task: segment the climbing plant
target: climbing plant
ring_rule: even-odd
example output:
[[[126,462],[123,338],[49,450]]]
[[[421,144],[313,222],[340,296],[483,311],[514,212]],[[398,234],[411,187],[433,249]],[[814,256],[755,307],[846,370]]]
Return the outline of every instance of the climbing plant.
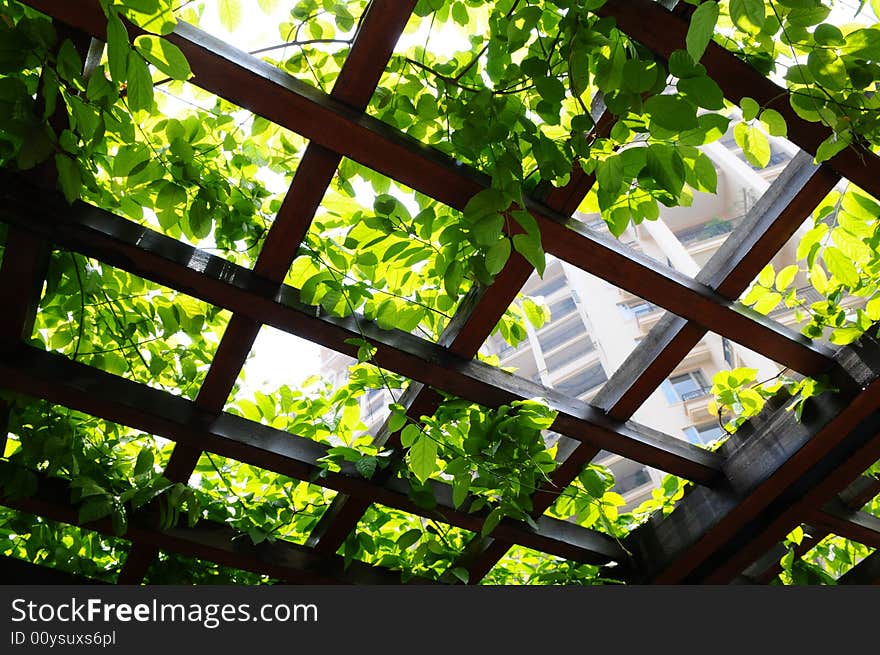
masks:
[[[813,0],[695,0],[685,47],[661,60],[597,13],[604,0],[421,0],[367,108],[370,115],[487,174],[491,183],[457,211],[344,158],[285,278],[303,302],[338,318],[349,317],[439,341],[468,294],[491,284],[516,252],[542,274],[546,263],[540,231],[528,203],[582,172],[597,179],[580,209],[599,214],[613,235],[660,215],[661,207],[689,206],[696,192],[717,192],[717,170],[700,148],[731,130],[749,163],[761,168],[770,162],[769,136],[786,136],[783,115],[746,97],[734,108],[700,62],[712,40],[764,73],[785,79],[797,115],[832,129],[815,157],[823,162],[853,144],[877,145],[878,28],[829,22],[833,4]],[[149,435],[25,397],[6,396],[10,416],[1,491],[8,496],[28,496],[39,474],[69,480],[81,523],[108,517],[118,540],[4,509],[0,521],[5,553],[112,580],[126,551],[126,524],[134,512],[156,507],[163,525],[204,520],[229,525],[242,540],[304,542],[336,495],[320,487],[320,479],[351,463],[364,479],[403,478],[418,505],[433,508],[432,481],[451,484],[453,506],[486,516],[480,536],[373,504],[340,549],[341,556],[399,569],[404,577],[468,579],[458,560],[470,539],[488,536],[506,518],[534,523],[535,493],[552,493],[549,514],[621,539],[655,512],[668,512],[686,491],[686,481],[669,476],[644,504],[627,512],[609,469],[591,463],[567,489],[548,490],[558,448],[548,433],[556,416],[540,398],[488,408],[447,396],[432,417],[409,417],[399,398],[408,381],[377,366],[367,339],[354,340],[360,354],[344,384],[316,380],[263,392],[249,390],[243,377],[226,403],[228,412],[322,443],[328,450],[315,480],[301,482],[205,452],[186,485],[163,476],[171,445]],[[77,37],[16,0],[0,0],[0,166],[52,180],[70,204],[81,199],[244,266],[253,267],[307,145],[303,138],[193,85],[190,63],[169,37],[180,20],[230,34],[244,28],[251,9],[277,21],[277,40],[252,52],[319,91],[330,92],[352,44],[367,1],[300,0],[288,8],[275,0],[223,0],[212,14],[202,3],[161,0],[100,0],[108,37],[100,58],[89,57]],[[52,256],[30,344],[133,380],[195,399],[229,319],[228,312],[72,252],[55,251]],[[851,184],[822,202],[798,248],[799,264],[779,271],[765,268],[742,301],[765,314],[784,304],[804,320],[804,335],[849,344],[880,319],[877,202]],[[493,583],[618,583],[613,569],[561,561],[516,546],[486,578]],[[755,385],[755,372],[738,370],[714,381],[719,404],[736,415],[727,428],[756,413],[780,387],[797,396],[795,409],[826,388],[824,381],[781,378]],[[164,553],[147,575],[154,582],[171,580],[257,582],[255,575]],[[550,318],[547,307],[519,297],[495,329],[512,346]],[[386,428],[400,440],[380,445],[367,433],[360,399],[375,389],[391,395]],[[803,570],[841,572],[826,563],[844,561],[841,548],[827,541]],[[807,303],[799,292],[805,278],[824,299]],[[596,123],[605,107],[613,119],[606,130]],[[849,309],[852,297],[864,299],[864,307]]]

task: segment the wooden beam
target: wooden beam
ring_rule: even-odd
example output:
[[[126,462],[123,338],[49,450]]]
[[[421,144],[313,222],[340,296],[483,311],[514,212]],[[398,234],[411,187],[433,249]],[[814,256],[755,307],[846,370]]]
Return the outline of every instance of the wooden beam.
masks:
[[[839,177],[826,167],[816,167],[807,153],[799,153],[787,166],[750,210],[741,225],[736,228],[698,274],[696,280],[716,290],[719,295],[731,300],[738,298],[748,287],[762,269],[788,240],[838,181]],[[593,402],[618,418],[629,418],[707,333],[697,324],[672,315],[665,315],[639,344],[598,393]],[[772,358],[765,350],[756,350]]]
[[[719,456],[682,441],[633,422],[616,421],[588,404],[483,363],[458,357],[443,347],[398,330],[383,330],[373,323],[358,317],[336,318],[300,302],[296,288],[274,284],[248,270],[80,201],[71,207],[55,196],[38,209],[19,200],[9,183],[16,178],[0,173],[0,219],[43,234],[60,244],[202,300],[307,339],[352,357],[358,349],[347,341],[363,337],[376,347],[375,364],[482,405],[495,407],[517,400],[543,397],[558,414],[552,428],[562,434],[701,483],[712,483],[718,471]]]
[[[334,151],[455,208],[461,209],[473,195],[488,186],[488,177],[371,117],[353,111],[347,105],[189,25],[180,24],[168,38],[186,54],[195,75],[194,83]],[[626,246],[607,235],[599,234],[535,201],[527,200],[525,208],[538,220],[546,251],[615,285],[747,347],[759,351],[808,376],[824,372],[829,364],[828,353],[808,340],[745,308],[735,307],[704,286]],[[96,2],[89,1],[75,7],[58,0],[28,0],[32,6],[102,37],[106,23]]]
[[[456,354],[469,359],[475,357],[534,270],[522,256],[514,252],[491,286],[475,288],[461,304],[437,342]],[[335,552],[360,519],[368,505],[339,493],[309,536],[309,544],[320,550]],[[577,163],[572,170],[568,184],[563,187],[544,189],[545,200],[550,207],[570,216],[595,183],[595,175],[585,173]],[[442,399],[434,390],[414,382],[400,400],[410,418],[417,421],[423,416],[433,415]],[[601,99],[594,100],[595,122],[595,137],[607,136],[614,123],[613,115],[607,112]],[[375,439],[376,444],[399,447],[399,433],[392,432],[386,419]]]
[[[410,486],[404,479],[391,479],[382,484],[362,478],[352,464],[345,464],[340,472],[325,472],[318,460],[327,455],[329,446],[226,413],[216,414],[201,409],[193,401],[106,373],[56,354],[24,346],[18,353],[8,353],[0,357],[0,372],[3,388],[84,412],[101,418],[291,477],[469,530],[480,530],[486,511],[469,513],[470,500],[457,509],[453,503],[451,485],[432,481],[431,486],[438,505],[432,509],[423,508],[410,498]],[[536,530],[522,523],[506,520],[498,527],[499,533],[516,543],[578,561],[600,564],[612,560],[625,563],[626,555],[617,543],[605,535],[554,519],[542,518]]]
[[[880,548],[880,519],[866,512],[849,508],[838,499],[834,499],[819,509],[813,510],[809,516],[809,522],[827,532],[875,548]]]
[[[809,155],[800,152],[789,164],[751,209],[742,224],[738,226],[695,278],[731,300],[738,298],[765,265],[791,237],[809,214],[840,179],[827,168],[814,166]],[[592,402],[616,418],[627,420],[673,371],[707,333],[702,327],[672,314],[665,314],[604,385]],[[556,498],[551,492],[568,487],[587,463],[597,455],[598,449],[590,443],[560,444],[558,455],[561,464],[552,475],[551,482],[542,487],[546,493],[535,496],[535,510],[542,514]],[[488,563],[501,555],[502,546],[498,545],[482,553],[469,564],[470,580],[480,580],[489,570]]]
[[[254,268],[255,273],[278,283],[283,281],[306,236],[312,220],[341,161],[341,156],[312,142],[307,147],[277,216],[268,233]],[[363,111],[371,98],[396,44],[416,4],[416,0],[372,0],[365,11],[351,48],[331,91],[331,97],[341,101],[358,111]],[[196,400],[204,408],[218,412],[222,410],[259,332],[260,322],[234,314],[228,324]],[[175,481],[184,481],[189,478],[201,455],[198,449],[174,448],[165,476]],[[140,579],[155,556],[154,550],[136,545],[121,574],[125,581]]]
[[[838,585],[867,585],[871,584],[876,585],[880,584],[880,550],[877,550],[862,561],[845,574],[838,579]]]
[[[876,477],[861,475],[837,495],[834,501],[849,511],[857,511],[880,492],[880,480]],[[743,576],[753,583],[766,584],[775,578],[781,571],[780,558],[787,553],[788,548],[781,543],[777,543],[769,550],[744,570]],[[795,556],[800,557],[828,535],[829,531],[816,526],[807,524],[804,528],[804,538],[800,545],[795,547]]]
[[[666,583],[694,582],[727,583],[799,524],[810,509],[825,502],[880,457],[880,413],[876,409],[880,394],[880,345],[866,334],[858,343],[840,349],[836,357],[864,390],[845,389],[809,400],[799,421],[783,407],[770,406],[758,418],[759,429],[744,425],[721,448],[728,489],[694,488],[666,519],[655,519],[635,534],[628,545],[645,567],[645,579]]]
[[[347,566],[342,557],[319,557],[308,548],[282,540],[255,545],[248,536],[224,524],[202,519],[192,528],[183,523],[168,529],[159,528],[157,508],[147,508],[129,513],[127,531],[122,535],[116,534],[109,518],[83,524],[78,521],[78,508],[70,503],[71,489],[67,481],[40,475],[37,492],[28,498],[0,498],[0,502],[5,506],[112,536],[152,545],[165,550],[280,579],[285,582],[299,584],[400,584],[400,576],[395,572],[354,561]],[[11,465],[2,462],[0,468],[4,473]]]

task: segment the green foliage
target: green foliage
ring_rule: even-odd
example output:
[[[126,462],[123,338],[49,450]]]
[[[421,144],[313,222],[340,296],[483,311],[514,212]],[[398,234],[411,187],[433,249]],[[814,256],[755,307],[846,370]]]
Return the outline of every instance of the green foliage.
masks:
[[[345,159],[286,278],[305,302],[334,317],[353,316],[437,341],[468,292],[491,284],[515,252],[543,273],[546,256],[527,196],[566,184],[578,167],[598,180],[582,207],[599,212],[614,235],[659,215],[659,206],[687,206],[695,192],[716,192],[716,169],[699,147],[723,137],[730,123],[728,104],[700,61],[712,39],[767,74],[791,59],[784,73],[796,114],[833,130],[816,153],[821,162],[851,145],[878,143],[878,29],[826,23],[829,7],[814,0],[726,0],[697,2],[684,48],[662,62],[593,12],[602,0],[573,3],[561,0],[420,0],[406,32],[425,36],[398,47],[368,107],[370,114],[488,175],[491,183],[458,212]],[[199,24],[203,4],[152,0],[100,0],[108,23],[106,57],[84,74],[82,54],[45,17],[10,0],[0,6],[0,167],[55,170],[60,190],[70,203],[80,198],[246,266],[253,264],[306,144],[302,138],[190,85],[191,65],[168,37],[179,19]],[[389,431],[400,434],[401,448],[381,449],[367,432],[360,401],[375,389],[396,395],[408,382],[373,365],[374,347],[364,338],[349,343],[358,360],[346,384],[334,388],[319,380],[267,392],[233,393],[227,411],[327,445],[324,469],[369,479],[393,475],[408,479],[415,503],[431,507],[431,482],[449,483],[455,506],[485,516],[485,535],[507,517],[531,522],[532,496],[557,466],[547,432],[555,414],[539,401],[514,403],[492,410],[451,398],[419,424],[390,402]],[[120,535],[134,510],[157,507],[163,526],[206,518],[228,524],[253,543],[282,539],[302,543],[333,497],[333,492],[217,456],[203,456],[189,485],[173,485],[160,474],[169,448],[164,442],[85,415],[14,398],[4,493],[28,493],[38,472],[70,480],[82,522],[109,517]],[[54,252],[31,343],[112,373],[194,398],[229,314],[77,254]],[[760,313],[794,308],[808,336],[849,344],[879,319],[877,203],[851,186],[823,201],[798,248],[798,266],[764,271],[742,301]],[[280,44],[259,50],[268,62],[323,91],[331,91],[367,1],[299,0],[288,9],[275,0],[258,0],[259,10],[277,20]],[[454,563],[472,534],[374,505],[340,551],[347,557],[399,568],[404,576],[467,576]],[[111,580],[126,547],[122,542],[4,510],[0,517],[8,554]],[[549,513],[621,538],[653,512],[668,512],[685,492],[685,482],[670,476],[645,504],[627,513],[609,470],[591,464],[555,501]],[[714,379],[719,410],[735,415],[727,429],[759,411],[771,394],[784,390],[793,396],[792,410],[825,388],[820,381],[780,378],[758,384],[753,371],[738,369]],[[486,581],[557,584],[615,582],[613,571],[559,560],[516,547]],[[770,158],[769,136],[785,136],[788,127],[778,110],[744,97],[734,136],[751,165],[766,166]],[[265,582],[251,574],[165,554],[149,574],[150,581]],[[512,346],[526,338],[525,321],[539,328],[548,318],[548,309],[522,297],[504,315],[494,331]],[[215,2],[222,29],[232,32],[249,19],[240,0]],[[825,580],[814,562],[798,560],[786,570],[791,581]],[[607,137],[591,132],[600,98],[615,118]],[[828,544],[821,559],[849,564],[859,555]],[[438,33],[453,28],[466,37],[456,53]],[[824,299],[806,302],[801,292],[807,281]],[[864,299],[864,309],[849,309],[852,297]],[[134,40],[126,20],[145,32]]]
[[[880,214],[880,204],[854,185],[850,184],[841,192],[834,189],[813,213],[813,226],[804,234],[797,248],[798,264],[776,271],[768,265],[741,300],[762,314],[767,314],[781,306],[792,309],[796,320],[802,324],[803,334],[814,339],[825,337],[834,345],[851,344],[880,318],[880,299],[878,293],[880,262],[880,224],[877,219]],[[805,298],[812,287],[823,299],[810,301]],[[865,307],[852,307],[863,302]]]

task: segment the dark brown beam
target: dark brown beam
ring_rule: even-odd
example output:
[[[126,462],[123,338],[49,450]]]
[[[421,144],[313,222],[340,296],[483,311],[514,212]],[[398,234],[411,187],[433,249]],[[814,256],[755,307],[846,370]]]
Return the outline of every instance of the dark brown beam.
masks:
[[[195,73],[194,83],[210,91],[406,185],[460,210],[474,194],[487,187],[489,178],[373,118],[366,116],[275,68],[188,25],[180,24],[168,38],[182,49]],[[806,376],[824,372],[829,364],[826,351],[794,333],[745,308],[734,307],[701,284],[625,246],[608,235],[599,234],[535,201],[525,203],[538,222],[546,251],[605,280],[749,348],[760,351]],[[30,0],[29,4],[101,37],[105,21],[95,2],[74,6],[55,0]]]
[[[0,321],[0,347],[15,347],[24,340],[28,340],[31,336],[41,296],[51,250],[48,241],[41,237],[25,230],[10,225],[8,230],[2,262],[0,266],[0,304],[4,309],[3,317]]]
[[[456,354],[469,359],[474,358],[535,269],[518,253],[514,252],[490,288],[480,287],[473,290],[461,304],[437,342]],[[328,552],[335,552],[358,522],[369,504],[339,494],[313,530],[308,543],[317,549]],[[546,189],[544,196],[548,206],[567,215],[571,215],[595,183],[595,175],[586,174],[577,163],[571,173],[568,184],[563,187]],[[422,416],[432,416],[442,399],[433,389],[414,382],[400,400],[410,418],[418,422]],[[598,97],[594,101],[595,137],[607,136],[613,125],[614,119]],[[387,420],[381,427],[375,439],[376,444],[399,447],[399,433],[391,433]]]
[[[825,124],[803,120],[791,107],[789,92],[716,43],[710,42],[700,62],[707,70],[708,75],[717,82],[728,100],[738,103],[745,97],[750,97],[763,107],[773,108],[781,113],[786,120],[789,140],[814,156],[819,145],[833,133]],[[689,19],[668,10],[652,0],[609,0],[594,13],[614,18],[619,29],[657,54],[668,59],[672,52],[684,48],[689,24]],[[880,197],[880,178],[876,174],[880,161],[875,153],[860,144],[852,144],[826,163],[841,176],[853,182],[875,197]]]
[[[283,281],[306,236],[312,220],[341,161],[341,156],[312,142],[307,147],[277,216],[268,233],[254,268],[255,273],[275,282]],[[364,111],[415,5],[417,0],[372,0],[365,11],[350,51],[330,95],[356,110]],[[234,314],[230,320],[196,400],[204,408],[218,412],[222,410],[262,326],[259,322]],[[201,455],[198,449],[174,448],[165,475],[175,481],[184,481],[189,478]],[[137,544],[120,576],[126,581],[140,579],[157,553]]]
[[[230,310],[353,357],[358,349],[347,341],[363,337],[377,348],[374,363],[430,386],[436,386],[465,399],[488,406],[498,406],[517,400],[543,397],[558,414],[552,429],[562,434],[701,483],[712,483],[718,470],[719,456],[636,423],[616,421],[588,404],[483,363],[456,356],[443,347],[398,330],[383,330],[371,322],[357,317],[337,318],[300,303],[297,289],[271,283],[251,271],[82,202],[69,206],[62,199],[48,194],[39,210],[18,198],[22,184],[16,177],[0,173],[0,219],[44,234],[65,247],[82,252],[127,271],[175,289],[219,307]]]
[[[486,511],[469,513],[470,500],[466,500],[458,510],[453,505],[451,488],[448,484],[430,481],[438,505],[433,509],[425,509],[410,498],[410,486],[404,479],[392,479],[381,484],[362,478],[352,464],[345,464],[340,472],[325,472],[318,461],[327,454],[329,446],[226,413],[217,414],[203,410],[190,400],[106,373],[56,354],[23,346],[19,353],[8,353],[0,358],[0,376],[3,388],[57,404],[258,467],[417,515],[438,520],[468,530],[480,530]],[[503,521],[497,532],[515,543],[577,561],[602,563],[613,560],[625,563],[626,555],[616,542],[603,534],[545,517],[537,522],[538,530],[514,521]]]
[[[748,213],[745,219],[716,252],[696,278],[731,300],[738,298],[765,265],[791,237],[809,214],[840,179],[827,168],[814,166],[809,155],[802,153],[797,155]],[[666,314],[603,386],[592,402],[606,410],[608,414],[622,420],[628,419],[673,371],[706,334],[706,329],[672,314]],[[535,499],[535,511],[542,514],[552,503],[555,497],[552,492],[567,488],[585,466],[599,452],[592,444],[562,442],[557,457],[561,463],[552,476],[551,481]],[[478,580],[487,573],[492,559],[503,555],[502,546],[497,544],[470,563],[471,580]]]
[[[880,547],[880,519],[864,511],[852,510],[838,499],[834,499],[819,509],[813,510],[809,516],[810,523],[828,532],[876,549]]]
[[[730,486],[726,489],[694,488],[667,518],[656,518],[635,534],[628,545],[645,567],[645,578],[661,583],[689,582],[722,583],[729,582],[798,525],[813,507],[821,506],[880,457],[880,412],[876,411],[880,397],[880,345],[867,335],[850,347],[841,348],[836,358],[864,390],[845,389],[809,400],[799,421],[782,406],[769,407],[759,417],[760,430],[744,425],[723,446],[725,476]]]
[[[838,494],[834,501],[849,511],[859,510],[880,492],[880,479],[864,475],[859,477]],[[753,563],[743,572],[743,576],[753,583],[766,584],[775,578],[781,571],[780,559],[787,553],[788,548],[781,543],[777,543],[766,553]],[[796,557],[800,557],[808,551],[828,535],[830,531],[811,525],[804,525],[804,538],[801,544],[796,546],[794,550]]]
[[[880,584],[880,550],[877,550],[870,555],[837,580],[839,585],[876,585]]]
[[[318,557],[308,548],[282,540],[255,545],[247,535],[222,524],[203,519],[191,528],[184,523],[168,529],[158,528],[158,511],[149,508],[128,513],[128,527],[122,538],[156,546],[161,549],[280,579],[285,582],[299,584],[401,584],[399,573],[353,561],[347,567],[342,557]],[[78,521],[78,508],[69,502],[71,489],[65,480],[40,476],[37,492],[28,498],[0,498],[0,503],[8,507],[119,538],[108,518],[83,524]],[[11,465],[3,463],[2,472]]]
[[[733,301],[742,294],[764,266],[771,260],[840,179],[827,168],[815,166],[807,153],[799,153],[749,211],[743,223],[735,229],[695,278],[715,290],[720,295]],[[600,390],[593,402],[618,418],[629,418],[706,334],[706,330],[697,324],[673,315],[665,315]],[[759,348],[756,351],[774,359],[766,350]]]

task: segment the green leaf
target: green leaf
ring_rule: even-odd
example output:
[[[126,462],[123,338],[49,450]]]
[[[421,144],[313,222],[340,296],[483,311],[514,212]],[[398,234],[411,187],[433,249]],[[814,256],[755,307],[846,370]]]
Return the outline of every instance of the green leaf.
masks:
[[[543,276],[546,264],[546,258],[540,242],[540,235],[517,234],[513,238],[513,243],[514,247],[537,271],[540,276]]]
[[[453,490],[452,497],[453,503],[456,508],[459,508],[466,499],[469,492],[472,480],[469,473],[465,473],[464,475],[456,476],[453,481]]]
[[[438,470],[437,465],[438,444],[433,439],[423,433],[411,446],[409,452],[409,460],[410,468],[420,482],[424,483],[430,476]]]
[[[694,172],[698,183],[697,190],[715,194],[717,190],[717,171],[714,164],[710,158],[702,152],[698,151],[694,164]]]
[[[799,271],[798,265],[794,264],[785,267],[776,275],[775,286],[778,291],[783,292],[791,285]]]
[[[762,168],[766,167],[770,160],[771,156],[771,150],[769,142],[766,136],[761,130],[753,125],[749,125],[745,123],[739,123],[734,128],[734,136],[737,143],[742,149],[744,155],[749,163],[757,167]]]
[[[714,80],[707,76],[703,75],[679,80],[677,86],[678,90],[686,96],[696,105],[711,110],[719,110],[724,108],[724,96],[723,92],[719,86]]]
[[[496,214],[483,215],[470,229],[471,236],[474,243],[479,246],[489,246],[496,243],[501,235],[504,225],[504,217],[500,214]]]
[[[141,35],[134,40],[134,47],[142,56],[159,70],[173,79],[180,80],[188,80],[192,75],[189,64],[179,48],[165,39],[152,35]]]
[[[107,25],[107,54],[109,69],[113,82],[119,85],[127,79],[128,59],[131,48],[126,27],[115,12],[111,12]]]
[[[173,209],[186,202],[187,198],[185,189],[173,182],[166,181],[157,195],[156,202],[157,209]]]
[[[107,496],[101,497],[91,497],[79,507],[78,520],[81,523],[88,523],[99,519],[109,515],[113,508],[111,501]]]
[[[860,277],[856,268],[850,260],[842,251],[833,246],[829,246],[822,252],[822,257],[828,269],[832,276],[851,289],[858,287],[860,281]]]
[[[467,584],[469,580],[469,572],[466,568],[460,567],[453,567],[450,572],[453,575],[464,584]]]
[[[481,530],[481,536],[484,537],[488,536],[497,526],[504,517],[505,513],[503,508],[498,507],[490,511],[485,520]]]
[[[782,299],[782,295],[776,292],[769,292],[771,293],[766,293],[754,304],[753,309],[759,313],[766,315],[778,306],[779,303]]]
[[[355,468],[362,477],[369,479],[373,477],[377,468],[378,460],[375,456],[371,456],[367,455],[360,458],[355,464]]]
[[[760,110],[760,105],[753,99],[749,97],[743,97],[740,102],[740,106],[741,108],[743,121],[749,122],[753,120],[757,117]]]
[[[758,283],[765,287],[771,287],[774,283],[776,276],[774,268],[772,264],[767,264],[760,272],[758,276]]]
[[[844,61],[833,50],[817,48],[811,51],[807,60],[807,67],[820,85],[831,90],[842,90],[848,86],[850,82]]]
[[[128,104],[132,111],[149,110],[153,103],[153,82],[147,65],[143,58],[134,50],[128,52],[127,75],[128,84],[127,89]]]
[[[647,170],[649,175],[664,189],[675,196],[681,194],[685,180],[686,173],[683,161],[680,154],[674,147],[663,144],[652,144],[648,146],[647,161]]]
[[[495,275],[503,269],[511,253],[511,242],[507,237],[499,239],[495,244],[491,246],[486,254],[485,263],[485,267],[490,275]]]
[[[149,447],[145,447],[140,450],[134,468],[134,475],[139,476],[153,471],[154,459],[154,453]]]
[[[757,34],[763,27],[766,19],[764,0],[730,0],[730,15],[735,25],[745,32],[753,34]]]
[[[529,298],[523,298],[523,309],[526,315],[526,317],[535,329],[539,329],[544,325],[547,320],[547,316],[544,309]]]
[[[78,163],[68,155],[59,153],[55,155],[55,159],[59,185],[68,203],[72,203],[79,198],[82,185],[81,175]]]
[[[651,123],[670,131],[678,133],[698,127],[696,106],[680,97],[671,95],[658,95],[650,97],[645,103],[645,108],[650,117]]]
[[[405,412],[398,409],[393,409],[388,421],[388,429],[391,434],[399,431],[405,424],[406,426],[407,418]]]
[[[421,434],[420,428],[414,424],[408,424],[403,429],[400,436],[401,444],[405,447],[410,447]]]
[[[782,137],[787,137],[787,125],[783,116],[777,111],[773,109],[765,109],[760,115],[760,120],[766,127],[768,132],[771,136]]]
[[[830,342],[836,345],[847,345],[855,341],[863,334],[863,330],[852,327],[834,328],[829,338]]]
[[[823,140],[817,150],[815,158],[815,163],[820,163],[829,160],[850,145],[852,137],[848,131],[843,133],[833,133]]]
[[[634,93],[644,93],[651,89],[656,83],[659,73],[659,68],[655,62],[632,59],[626,61],[623,67],[623,77],[622,81],[625,89]]]
[[[718,4],[713,0],[700,3],[692,15],[686,38],[687,51],[696,62],[700,60],[712,38],[719,14]]]
[[[412,528],[401,535],[396,542],[396,547],[401,550],[406,550],[419,541],[423,534],[422,530],[416,528]]]
[[[235,31],[239,24],[241,19],[241,9],[239,0],[218,0],[218,8],[221,24],[230,32]]]

